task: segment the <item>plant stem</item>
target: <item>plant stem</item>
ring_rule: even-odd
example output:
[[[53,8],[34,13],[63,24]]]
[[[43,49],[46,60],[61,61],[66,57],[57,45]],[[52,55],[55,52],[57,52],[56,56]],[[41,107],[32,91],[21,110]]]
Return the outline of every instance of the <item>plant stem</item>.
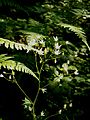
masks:
[[[51,115],[44,119],[45,120],[46,120],[57,115],[59,115],[59,113],[58,113]]]
[[[33,110],[33,120],[36,120],[35,109],[35,105],[39,94],[40,88],[40,82],[39,80],[38,86],[38,90],[35,98],[33,104],[33,108],[32,106]]]
[[[33,120],[36,120],[35,107],[36,102],[40,91],[40,80],[41,72],[43,68],[44,62],[42,64],[40,70],[38,69],[37,60],[37,54],[35,54],[36,67],[38,75],[39,75],[38,88],[35,99],[34,100],[33,105],[32,109],[33,107]]]
[[[66,119],[69,120],[67,116],[66,115]]]
[[[32,105],[33,103],[29,97],[21,87],[15,79],[14,82],[18,87],[25,96],[31,103]]]
[[[13,83],[15,83],[18,87],[20,90],[31,103],[32,105],[33,103],[29,97],[21,87],[18,83],[15,78],[13,79],[15,80],[10,80],[4,76],[4,77],[7,81],[12,82],[13,81]]]
[[[37,72],[39,75],[39,71],[37,61],[37,54],[35,52],[35,56],[36,66]]]

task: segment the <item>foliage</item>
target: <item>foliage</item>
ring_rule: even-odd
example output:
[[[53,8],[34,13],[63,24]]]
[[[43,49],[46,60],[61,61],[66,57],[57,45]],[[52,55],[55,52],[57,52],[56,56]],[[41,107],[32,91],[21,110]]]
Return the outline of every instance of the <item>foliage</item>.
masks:
[[[89,60],[90,60],[89,56],[90,52],[89,41],[89,29],[88,20],[90,17],[89,7],[86,6],[90,3],[83,0],[77,0],[73,1],[69,0],[55,1],[49,0],[51,1],[46,0],[42,3],[38,2],[34,5],[34,4],[30,5],[22,4],[22,7],[17,7],[20,6],[20,2],[13,1],[17,4],[13,4],[11,0],[10,4],[6,1],[0,1],[1,7],[2,9],[3,4],[10,7],[9,14],[2,12],[0,20],[0,28],[1,26],[0,35],[0,70],[1,68],[0,74],[0,78],[3,78],[9,82],[15,83],[20,90],[24,94],[25,98],[21,101],[23,101],[24,112],[25,116],[25,120],[33,119],[34,120],[48,120],[53,119],[58,120],[71,120],[82,119],[81,117],[88,114],[85,112],[84,107],[78,107],[78,104],[81,105],[79,102],[75,103],[76,99],[83,96],[89,96],[88,92],[90,89],[90,68],[89,70],[90,65]],[[23,88],[25,80],[21,85],[21,81],[25,75],[29,82],[29,88],[25,87],[25,91]],[[30,86],[33,83],[35,87],[33,91],[32,97],[29,92],[32,90]],[[12,6],[15,10],[15,13],[12,14]],[[18,18],[18,13],[21,13],[19,17]],[[21,17],[23,13],[23,18]],[[32,78],[32,82],[31,81]]]

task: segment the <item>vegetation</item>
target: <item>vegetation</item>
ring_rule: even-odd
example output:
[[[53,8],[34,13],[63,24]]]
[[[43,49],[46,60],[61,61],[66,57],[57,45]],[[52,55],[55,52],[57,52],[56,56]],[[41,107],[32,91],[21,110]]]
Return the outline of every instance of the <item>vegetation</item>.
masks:
[[[89,24],[90,16],[90,2],[86,0],[52,0],[48,1],[48,0],[41,1],[31,0],[33,1],[26,0],[20,1],[22,0],[0,0],[0,9],[3,13],[0,13],[0,71],[0,115],[2,120],[16,120],[20,119],[25,120],[85,120],[86,118],[90,119],[89,113],[90,99],[90,63],[89,64],[90,56],[90,47],[89,36],[90,22]]]

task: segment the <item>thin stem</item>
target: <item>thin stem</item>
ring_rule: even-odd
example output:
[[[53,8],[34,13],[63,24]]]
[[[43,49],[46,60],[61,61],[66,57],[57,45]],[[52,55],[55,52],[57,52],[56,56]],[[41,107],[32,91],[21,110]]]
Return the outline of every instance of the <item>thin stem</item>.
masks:
[[[35,52],[35,56],[36,66],[37,72],[39,75],[39,71],[37,61],[37,54]]]
[[[4,76],[4,77],[7,81],[12,82],[12,81],[7,78]]]
[[[32,105],[33,103],[29,97],[21,87],[15,79],[14,82],[18,87],[25,96],[31,103]]]
[[[33,110],[33,119],[36,120],[35,109],[35,105],[40,91],[40,78],[41,72],[43,68],[44,62],[43,62],[41,67],[40,70],[38,69],[37,60],[37,54],[35,54],[35,58],[36,64],[37,73],[39,74],[39,82],[38,80],[39,84],[38,82],[38,88],[36,96],[33,103],[33,108],[32,106]]]
[[[57,115],[59,115],[59,113],[58,113],[51,115],[44,119],[45,120],[46,120]]]
[[[43,88],[44,88],[50,85],[50,83],[47,84],[42,87]]]
[[[10,80],[4,76],[4,77],[7,81],[12,82],[12,80],[14,84],[15,83],[18,87],[20,90],[31,103],[32,104],[33,104],[31,100],[25,92],[21,87],[16,80],[17,79],[11,80]]]
[[[33,104],[33,108],[32,106],[33,110],[33,119],[36,120],[35,109],[35,105],[39,94],[40,88],[40,82],[39,80],[38,86],[38,90],[35,98]]]
[[[66,119],[69,120],[67,116],[66,115]]]

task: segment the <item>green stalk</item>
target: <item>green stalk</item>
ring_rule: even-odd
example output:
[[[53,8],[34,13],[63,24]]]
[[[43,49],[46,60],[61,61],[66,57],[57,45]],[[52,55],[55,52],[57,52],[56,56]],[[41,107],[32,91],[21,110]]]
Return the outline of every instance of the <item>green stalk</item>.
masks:
[[[44,62],[43,62],[41,67],[40,70],[38,69],[37,60],[37,54],[35,54],[36,67],[37,71],[37,72],[39,75],[38,88],[35,99],[34,100],[33,105],[32,109],[33,107],[33,120],[36,120],[35,107],[36,102],[40,91],[40,79],[41,73],[43,68]]]

